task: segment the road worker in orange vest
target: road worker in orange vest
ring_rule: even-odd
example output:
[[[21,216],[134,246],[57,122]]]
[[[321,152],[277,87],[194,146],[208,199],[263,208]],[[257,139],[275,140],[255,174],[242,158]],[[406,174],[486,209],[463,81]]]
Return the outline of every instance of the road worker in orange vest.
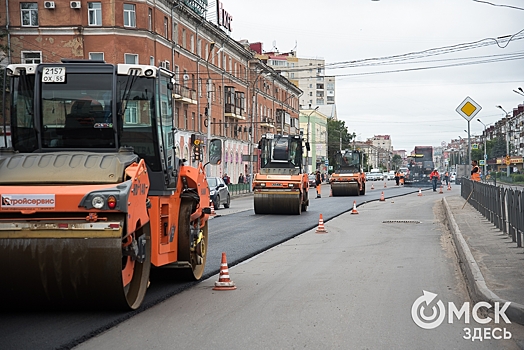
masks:
[[[472,160],[471,166],[472,164],[471,176],[471,180],[475,181],[479,181],[481,180],[480,173],[480,169],[478,165],[476,160]]]

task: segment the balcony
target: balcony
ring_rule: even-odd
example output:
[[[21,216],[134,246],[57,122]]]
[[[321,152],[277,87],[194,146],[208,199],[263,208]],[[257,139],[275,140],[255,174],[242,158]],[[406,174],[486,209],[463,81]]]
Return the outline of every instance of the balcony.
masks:
[[[191,104],[196,105],[197,103],[197,95],[196,90],[193,90],[186,87],[177,83],[174,86],[173,93],[173,97],[176,102],[180,102],[184,104]]]
[[[240,120],[245,120],[244,112],[242,108],[234,105],[235,104],[226,103],[225,106],[225,116],[228,117]]]
[[[264,117],[262,117],[262,120],[260,124],[261,127],[274,128],[274,122],[272,118]]]

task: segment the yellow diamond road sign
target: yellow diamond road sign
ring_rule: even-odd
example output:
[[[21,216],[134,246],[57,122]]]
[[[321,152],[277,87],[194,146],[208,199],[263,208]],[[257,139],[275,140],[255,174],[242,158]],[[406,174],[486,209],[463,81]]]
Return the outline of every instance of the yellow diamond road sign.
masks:
[[[482,107],[469,97],[468,97],[457,107],[456,111],[464,118],[469,121],[471,121],[479,111],[480,111]]]

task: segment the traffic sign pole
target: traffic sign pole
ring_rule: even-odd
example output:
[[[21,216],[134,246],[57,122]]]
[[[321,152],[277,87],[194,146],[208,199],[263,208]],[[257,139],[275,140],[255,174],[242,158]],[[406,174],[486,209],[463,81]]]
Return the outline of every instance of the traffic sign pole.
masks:
[[[470,126],[470,122],[481,109],[482,107],[473,100],[469,96],[455,109],[462,117],[468,121],[468,164],[471,164],[471,147]]]

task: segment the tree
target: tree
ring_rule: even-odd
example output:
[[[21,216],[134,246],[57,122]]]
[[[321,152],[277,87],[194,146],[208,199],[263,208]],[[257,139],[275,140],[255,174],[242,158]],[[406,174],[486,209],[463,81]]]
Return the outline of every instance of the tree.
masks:
[[[492,143],[491,150],[488,144],[488,148],[487,146],[489,152],[488,153],[488,158],[497,158],[505,156],[507,153],[507,148],[506,143],[504,138],[500,137],[497,137],[493,140],[489,142]]]
[[[336,120],[332,118],[328,118],[327,124],[328,140],[328,154],[329,164],[335,164],[335,155],[339,150],[344,149],[351,148],[351,143],[355,136],[354,134],[349,134],[346,126],[344,121]]]
[[[402,165],[402,159],[400,155],[396,154],[392,157],[391,163],[392,162],[393,167],[397,169]]]
[[[480,148],[478,149],[472,149],[471,152],[471,160],[478,160],[483,159],[483,152]]]

